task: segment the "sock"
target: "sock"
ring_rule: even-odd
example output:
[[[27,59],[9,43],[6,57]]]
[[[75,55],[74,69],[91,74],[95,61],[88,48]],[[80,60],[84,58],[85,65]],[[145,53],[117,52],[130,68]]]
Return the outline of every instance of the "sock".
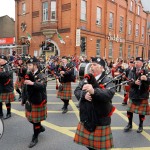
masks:
[[[40,132],[41,127],[41,123],[40,122],[38,123],[33,123],[34,136],[36,138],[37,138]]]
[[[128,99],[128,94],[129,93],[125,94],[124,98],[124,102],[127,103]]]
[[[7,114],[10,114],[11,112],[11,103],[7,103],[6,106],[7,110]]]
[[[129,125],[132,125],[133,113],[132,112],[128,112],[127,110],[127,116],[129,121]]]
[[[143,121],[145,120],[145,116],[143,115],[139,115],[139,119],[140,123],[139,122],[139,127],[143,127]]]
[[[64,100],[65,109],[66,108],[67,108],[69,104],[69,100]]]
[[[3,114],[2,106],[2,102],[0,102],[0,114]]]

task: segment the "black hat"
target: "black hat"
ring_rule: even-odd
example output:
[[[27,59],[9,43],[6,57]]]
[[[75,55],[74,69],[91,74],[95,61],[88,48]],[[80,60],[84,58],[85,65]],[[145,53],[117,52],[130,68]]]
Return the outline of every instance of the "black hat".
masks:
[[[143,58],[141,57],[136,57],[136,61],[140,61],[143,62]]]
[[[28,64],[29,63],[36,64],[34,63],[39,63],[39,61],[36,57],[32,57],[34,58],[30,58],[29,61],[28,59],[26,63]]]
[[[67,56],[63,56],[62,59],[68,59],[68,57]]]
[[[6,56],[2,54],[1,56],[0,54],[0,59],[3,59],[7,61],[7,57]]]
[[[91,57],[92,62],[98,63],[99,64],[105,68],[105,61],[102,59],[98,57]]]

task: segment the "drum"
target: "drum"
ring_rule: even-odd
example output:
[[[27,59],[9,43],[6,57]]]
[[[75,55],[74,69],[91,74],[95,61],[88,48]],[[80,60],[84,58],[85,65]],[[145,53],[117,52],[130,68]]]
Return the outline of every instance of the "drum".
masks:
[[[81,63],[79,66],[79,77],[81,81],[84,77],[84,75],[89,73],[90,71],[91,63]]]
[[[2,119],[0,117],[0,140],[2,138],[4,130],[4,124]]]

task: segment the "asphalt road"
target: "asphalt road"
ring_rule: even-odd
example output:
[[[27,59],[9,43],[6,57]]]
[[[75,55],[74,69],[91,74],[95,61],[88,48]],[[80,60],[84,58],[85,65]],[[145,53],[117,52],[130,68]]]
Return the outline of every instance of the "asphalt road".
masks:
[[[78,145],[73,142],[73,139],[79,119],[78,110],[76,106],[78,103],[74,95],[73,96],[72,101],[70,101],[69,110],[67,114],[62,114],[61,108],[63,104],[57,97],[56,99],[55,81],[50,81],[47,86],[48,100],[48,115],[47,120],[42,122],[46,129],[47,130],[39,135],[39,143],[32,149],[35,150],[86,150],[86,148],[82,146]],[[127,125],[126,106],[121,105],[123,98],[123,89],[122,92],[115,95],[113,99],[113,103],[116,107],[116,110],[112,117],[112,129],[115,147],[114,150],[122,150],[120,149],[127,150],[133,149],[140,150],[150,150],[150,117],[147,115],[144,125],[144,131],[140,134],[136,132],[138,125],[138,115],[134,114],[134,119],[133,130],[127,133],[123,132],[123,128]],[[30,143],[33,133],[32,126],[26,119],[24,113],[24,107],[20,106],[20,102],[17,101],[12,104],[12,116],[9,120],[4,120],[4,134],[0,142],[0,150],[28,150],[28,144]],[[78,83],[72,83],[72,91],[73,91]],[[6,110],[4,106],[4,111],[6,114]],[[18,97],[17,93],[16,95],[17,99]]]

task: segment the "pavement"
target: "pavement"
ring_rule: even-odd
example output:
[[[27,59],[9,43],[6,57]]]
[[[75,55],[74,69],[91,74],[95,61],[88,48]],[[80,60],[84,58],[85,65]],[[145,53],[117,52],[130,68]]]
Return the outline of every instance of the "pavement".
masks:
[[[56,87],[55,81],[50,81],[47,86],[48,100],[48,115],[47,120],[42,122],[46,129],[47,130],[39,135],[39,141],[37,145],[31,149],[36,150],[88,150],[84,147],[76,144],[73,141],[77,125],[79,121],[79,112],[77,106],[78,102],[74,96],[73,92],[78,83],[72,83],[72,92],[73,96],[69,106],[69,110],[67,114],[62,114],[61,108],[63,104],[60,99],[56,98],[56,92],[55,85]],[[126,106],[121,105],[123,98],[123,89],[120,93],[116,93],[113,99],[113,103],[116,108],[116,110],[112,117],[112,123],[111,123],[115,147],[114,150],[150,150],[150,117],[146,115],[146,119],[144,123],[144,130],[141,134],[136,132],[139,123],[138,115],[134,113],[133,124],[133,130],[127,133],[126,134],[123,130],[126,125],[128,121],[126,115]],[[12,116],[9,120],[4,120],[4,134],[0,142],[0,150],[28,150],[28,145],[32,139],[33,131],[32,126],[25,117],[24,107],[17,101],[12,103]],[[6,113],[6,108],[4,107],[4,113]],[[16,93],[16,99],[18,96]]]

